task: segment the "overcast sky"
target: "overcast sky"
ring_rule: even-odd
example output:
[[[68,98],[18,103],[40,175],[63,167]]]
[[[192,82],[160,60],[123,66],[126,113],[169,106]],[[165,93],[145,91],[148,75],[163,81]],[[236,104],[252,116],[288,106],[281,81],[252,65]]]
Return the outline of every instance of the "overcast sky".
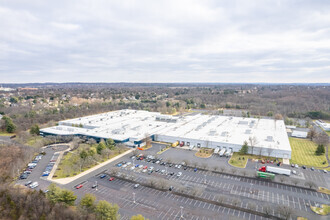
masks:
[[[330,83],[330,0],[291,1],[290,0],[228,1],[185,0],[163,1],[152,0],[148,1],[70,0],[21,0],[0,0],[0,83],[29,82],[268,82],[272,83],[281,82],[325,82]]]

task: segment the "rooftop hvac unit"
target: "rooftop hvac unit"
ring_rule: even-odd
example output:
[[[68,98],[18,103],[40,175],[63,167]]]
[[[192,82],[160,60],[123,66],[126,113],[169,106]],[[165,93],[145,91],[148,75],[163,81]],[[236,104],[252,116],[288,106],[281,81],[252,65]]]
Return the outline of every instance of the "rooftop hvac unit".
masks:
[[[273,142],[273,136],[267,136],[266,141],[271,142]]]
[[[228,135],[230,133],[226,131],[224,132],[222,132],[221,135],[222,136],[224,137]]]
[[[250,129],[246,129],[248,130],[245,130],[245,134],[251,134],[251,130]]]

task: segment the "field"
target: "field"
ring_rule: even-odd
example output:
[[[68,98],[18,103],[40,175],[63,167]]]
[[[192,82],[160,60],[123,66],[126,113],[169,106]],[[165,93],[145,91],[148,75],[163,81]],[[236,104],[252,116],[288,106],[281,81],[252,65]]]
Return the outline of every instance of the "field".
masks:
[[[290,137],[289,139],[292,150],[292,153],[290,162],[295,164],[304,165],[310,167],[327,167],[328,165],[325,155],[316,156],[315,153],[317,146],[314,142],[311,141],[306,139],[292,138]],[[326,162],[327,163],[323,164],[322,164],[325,160]]]

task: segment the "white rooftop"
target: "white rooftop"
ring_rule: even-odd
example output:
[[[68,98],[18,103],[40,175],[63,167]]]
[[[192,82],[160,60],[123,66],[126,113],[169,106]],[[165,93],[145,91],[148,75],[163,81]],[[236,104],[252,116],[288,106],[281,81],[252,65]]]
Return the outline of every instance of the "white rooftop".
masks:
[[[162,135],[203,140],[214,142],[230,143],[235,144],[242,145],[244,141],[248,141],[249,137],[256,137],[258,147],[271,148],[291,151],[291,149],[283,120],[262,119],[209,115],[204,115],[182,116],[178,117],[159,114],[161,113],[136,110],[129,110],[121,110],[79,118],[61,121],[58,126],[42,129],[41,132],[62,135],[71,135],[78,134],[106,139],[111,138],[119,141],[123,141],[129,139],[129,141],[138,141],[146,137],[146,133],[148,136],[155,135]]]

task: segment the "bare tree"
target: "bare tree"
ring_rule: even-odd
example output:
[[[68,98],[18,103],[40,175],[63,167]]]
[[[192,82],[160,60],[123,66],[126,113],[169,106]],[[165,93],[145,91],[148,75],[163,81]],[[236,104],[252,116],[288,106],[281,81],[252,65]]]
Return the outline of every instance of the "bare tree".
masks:
[[[251,137],[250,135],[249,140],[250,145],[252,152],[252,154],[254,154],[254,150],[255,144],[256,146],[258,142],[256,136]]]
[[[249,209],[255,211],[256,209],[256,204],[253,202],[248,202],[247,206],[248,208]]]
[[[297,179],[292,179],[291,182],[296,186],[299,182]]]
[[[317,145],[322,145],[326,147],[329,142],[329,136],[324,132],[320,133],[319,132],[316,138],[315,141]]]
[[[263,206],[263,210],[266,215],[271,215],[273,211],[273,210],[269,204],[267,204]]]
[[[314,182],[310,181],[307,181],[307,183],[306,181],[304,185],[310,188],[316,188],[317,186]]]
[[[232,203],[235,207],[236,206],[241,203],[241,200],[237,198],[233,198]]]
[[[100,152],[105,155],[106,155],[106,156],[109,160],[111,153],[112,155],[112,151],[108,148],[104,149]]]
[[[120,170],[116,167],[115,167],[111,169],[110,170],[110,174],[112,175],[116,175],[114,176],[118,175],[119,171]]]
[[[150,147],[151,145],[151,140],[150,135],[146,133],[145,136],[144,142],[146,143],[146,147]]]
[[[311,127],[309,131],[308,132],[307,137],[311,139],[309,140],[313,140],[316,136],[317,138],[317,132],[315,128],[316,127]]]
[[[216,200],[220,203],[224,203],[226,200],[227,199],[225,195],[218,195],[216,198]]]
[[[287,220],[290,219],[294,212],[292,208],[289,206],[281,205],[277,207],[277,211],[280,215],[283,218]]]

